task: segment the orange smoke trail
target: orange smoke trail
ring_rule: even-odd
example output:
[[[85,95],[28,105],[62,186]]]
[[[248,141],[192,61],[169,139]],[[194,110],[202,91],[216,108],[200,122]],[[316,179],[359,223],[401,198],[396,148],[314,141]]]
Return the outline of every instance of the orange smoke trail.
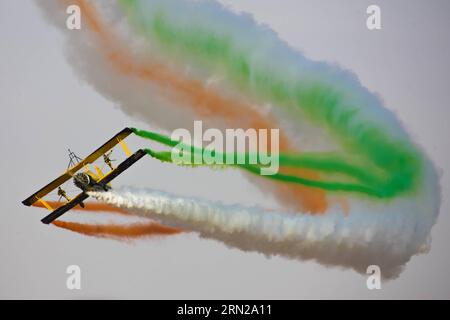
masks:
[[[56,220],[51,223],[55,226],[61,228],[85,235],[97,237],[119,239],[131,239],[143,237],[173,235],[181,233],[181,229],[164,226],[154,222],[142,223],[137,223],[128,225],[108,224],[85,224],[81,223]]]
[[[91,236],[121,239],[135,238],[148,236],[169,235],[177,234],[183,232],[183,230],[165,226],[156,222],[140,223],[129,225],[107,224],[103,225],[97,224],[87,224],[71,222],[66,222],[57,220],[52,223],[58,227],[82,234]],[[86,202],[84,208],[78,205],[72,209],[75,210],[93,212],[106,212],[115,213],[123,215],[130,215],[127,211],[104,203]],[[65,203],[57,201],[48,201],[47,203],[54,208],[58,207]],[[33,206],[42,208],[46,207],[39,202],[35,202]]]
[[[108,205],[108,204],[92,202],[85,202],[85,207],[83,208],[79,205],[75,206],[72,210],[86,211],[95,212],[105,212],[116,213],[124,215],[129,215],[129,213],[125,210],[112,206]],[[64,202],[54,201],[47,201],[48,204],[53,208],[59,207],[60,206],[64,204]],[[34,207],[45,208],[43,204],[39,202],[35,202],[33,205]]]
[[[210,117],[215,116],[219,118],[227,120],[234,124],[238,121],[244,125],[243,128],[268,129],[275,127],[267,120],[249,106],[249,105],[230,99],[224,97],[214,90],[205,86],[201,81],[187,78],[179,73],[175,72],[169,67],[161,63],[148,59],[146,65],[138,65],[130,52],[123,47],[119,46],[120,40],[103,23],[95,7],[85,0],[69,1],[74,2],[79,6],[88,25],[97,35],[103,47],[107,53],[107,57],[118,71],[124,74],[138,78],[145,81],[152,81],[166,88],[170,88],[178,95],[173,97],[184,106],[187,100],[197,114]],[[282,132],[280,135],[280,148],[288,148],[287,139]],[[243,109],[246,113],[246,117],[242,117]]]
[[[146,81],[156,83],[162,87],[171,89],[176,94],[170,97],[180,102],[182,105],[189,104],[197,114],[208,117],[215,116],[225,120],[231,125],[245,128],[266,129],[275,128],[273,119],[266,119],[248,105],[225,97],[212,88],[206,86],[200,81],[189,78],[172,70],[167,66],[161,63],[149,60],[146,64],[136,64],[131,53],[124,48],[119,46],[120,41],[104,24],[97,12],[95,7],[86,0],[74,0],[69,1],[78,5],[83,13],[83,17],[92,31],[96,33],[107,56],[113,67],[120,73]],[[326,193],[322,190],[296,185],[288,185],[278,182],[274,182],[278,197],[295,204],[296,208],[312,213],[324,213],[327,207]],[[287,138],[280,129],[280,151],[286,151],[291,149]],[[302,176],[311,179],[319,179],[318,174],[309,170],[301,170]]]

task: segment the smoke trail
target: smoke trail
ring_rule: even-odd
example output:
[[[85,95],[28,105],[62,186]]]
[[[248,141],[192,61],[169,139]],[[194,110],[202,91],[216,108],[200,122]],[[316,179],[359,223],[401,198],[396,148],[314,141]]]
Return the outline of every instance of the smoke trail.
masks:
[[[335,155],[331,160],[326,155],[321,157],[312,157],[308,154],[291,155],[286,154],[279,155],[279,165],[282,167],[307,168],[330,173],[341,173],[349,176],[361,181],[361,184],[338,181],[321,181],[308,179],[300,176],[277,173],[270,175],[264,175],[265,178],[300,184],[327,190],[330,191],[337,191],[358,192],[373,196],[382,198],[396,195],[395,193],[389,192],[385,182],[380,178],[371,173],[347,163],[344,159],[341,159]],[[178,165],[190,165],[194,166],[207,165],[206,163],[195,163],[194,159],[196,154],[203,156],[206,152],[215,154],[215,159],[219,158],[221,165],[215,167],[235,166],[246,170],[254,174],[259,175],[263,166],[258,164],[250,164],[249,160],[252,156],[257,162],[260,155],[252,155],[248,153],[241,155],[237,153],[223,153],[219,151],[196,147],[182,142],[173,140],[166,136],[152,132],[133,128],[133,132],[137,135],[163,144],[174,148],[182,154],[187,152],[187,156],[181,156],[188,161],[177,163]],[[146,149],[146,152],[151,156],[164,162],[173,162],[172,157],[172,151],[168,151],[156,152],[151,149]],[[227,159],[234,159],[233,164],[225,164]],[[236,159],[241,156],[243,164],[239,164]]]
[[[174,228],[166,226],[154,221],[143,223],[138,223],[131,225],[107,224],[91,224],[68,222],[57,220],[53,224],[58,227],[82,234],[90,236],[120,240],[124,240],[142,237],[165,236],[178,234],[184,231],[180,229]],[[101,212],[118,214],[127,216],[131,216],[129,211],[120,208],[102,203],[85,202],[85,207],[77,206],[71,210],[75,210],[89,212]],[[63,203],[55,201],[48,201],[47,203],[54,208],[59,206]],[[46,207],[39,202],[37,202],[33,206],[42,208]]]
[[[422,251],[429,242],[429,233],[437,218],[440,204],[440,194],[437,174],[432,164],[423,151],[412,140],[396,118],[375,95],[362,85],[354,74],[336,65],[308,60],[299,52],[292,49],[269,28],[257,24],[250,16],[233,14],[215,1],[154,0],[90,1],[86,0],[66,1],[39,1],[48,18],[66,34],[69,59],[79,75],[107,98],[119,105],[124,112],[139,119],[168,130],[191,126],[194,120],[201,118],[207,127],[226,128],[281,128],[280,160],[283,164],[281,180],[287,181],[296,177],[304,180],[265,183],[263,178],[251,179],[260,188],[268,188],[287,209],[296,203],[297,214],[269,213],[256,209],[223,206],[199,200],[176,198],[151,191],[127,190],[98,196],[115,204],[141,208],[138,213],[158,217],[164,222],[198,231],[203,235],[226,242],[240,248],[307,259],[313,258],[324,264],[348,266],[363,272],[368,264],[378,264],[394,278],[411,256]],[[65,26],[66,6],[75,3],[81,7],[85,24],[79,32],[68,32]],[[344,216],[330,199],[343,196],[348,215]],[[307,181],[324,183],[339,182],[339,188],[323,185],[298,185]],[[149,154],[163,160],[170,160],[165,153],[155,153],[149,149]],[[360,190],[346,190],[343,185],[357,185]],[[306,212],[325,213],[319,216],[303,216]]]
[[[66,1],[51,0],[47,2],[38,2],[51,21],[67,32],[64,19],[66,18],[65,6],[75,3],[79,6],[92,34],[80,32],[80,38],[69,33],[67,38],[74,48],[69,51],[69,57],[84,78],[88,78],[99,91],[114,101],[119,102],[125,112],[147,120],[151,123],[170,128],[183,127],[182,122],[174,126],[170,120],[176,119],[194,120],[199,114],[204,120],[211,119],[212,126],[223,127],[223,126],[260,129],[277,127],[270,115],[262,116],[251,103],[240,101],[210,86],[206,85],[200,80],[188,76],[183,72],[174,71],[162,62],[162,57],[155,52],[145,52],[145,59],[122,44],[119,37],[106,26],[95,6],[86,0]],[[269,185],[275,195],[286,204],[290,203],[294,208],[313,213],[325,211],[327,205],[325,194],[320,190],[315,190],[299,186],[286,186],[282,184]],[[281,128],[280,137],[280,150],[287,150],[291,148]],[[107,12],[117,10],[111,2],[98,2]],[[306,170],[300,170],[305,177],[317,178],[317,173]],[[185,106],[190,106],[197,116],[184,113]],[[165,97],[164,101],[159,100],[152,105],[155,97]],[[161,110],[154,110],[157,105],[162,105]],[[179,106],[177,110],[173,110],[173,103]],[[175,113],[177,117],[167,116]]]
[[[154,222],[141,223],[137,223],[129,225],[109,224],[89,224],[63,221],[59,220],[56,220],[51,223],[57,227],[90,236],[102,238],[109,238],[119,240],[133,239],[137,238],[173,235],[183,232],[180,229],[163,226]]]
[[[227,244],[245,250],[257,251],[269,255],[280,255],[293,258],[314,259],[326,265],[339,265],[349,267],[363,273],[369,264],[377,264],[382,268],[384,276],[388,278],[396,277],[413,254],[423,251],[424,247],[417,234],[417,230],[420,226],[420,217],[412,215],[407,211],[397,212],[394,219],[391,212],[377,212],[376,208],[370,213],[367,208],[358,208],[359,212],[353,212],[349,217],[337,212],[321,216],[312,216],[278,212],[268,212],[258,208],[248,208],[235,205],[229,206],[204,200],[179,197],[157,191],[131,188],[101,193],[90,193],[96,198],[114,206],[129,209],[133,214],[164,220],[172,225],[196,231],[202,236],[223,241]],[[396,239],[393,246],[390,239]]]
[[[129,213],[125,210],[112,206],[102,203],[88,202],[84,202],[85,207],[84,208],[79,205],[75,206],[72,210],[84,211],[91,212],[98,212],[115,213],[123,215],[129,215]],[[64,204],[63,202],[55,201],[47,201],[47,202],[52,208],[56,208]],[[35,202],[33,205],[34,207],[45,208],[47,208],[40,202]]]

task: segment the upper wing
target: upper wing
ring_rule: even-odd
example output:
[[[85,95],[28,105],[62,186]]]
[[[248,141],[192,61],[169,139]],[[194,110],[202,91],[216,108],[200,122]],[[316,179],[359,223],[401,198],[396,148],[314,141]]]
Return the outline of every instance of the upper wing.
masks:
[[[26,199],[21,202],[25,205],[29,206],[43,197],[71,178],[76,172],[85,166],[92,163],[101,156],[120,142],[128,157],[129,151],[124,144],[122,145],[121,141],[133,132],[130,128],[125,128],[84,159],[74,166],[70,168],[60,176],[48,184]]]

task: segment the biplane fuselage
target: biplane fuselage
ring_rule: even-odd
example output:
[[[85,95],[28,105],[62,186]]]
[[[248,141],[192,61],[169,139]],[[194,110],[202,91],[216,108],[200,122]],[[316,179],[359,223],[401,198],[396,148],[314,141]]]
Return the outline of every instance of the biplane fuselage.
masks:
[[[70,167],[60,176],[23,201],[24,205],[30,206],[38,202],[52,212],[41,220],[44,224],[49,224],[66,212],[78,205],[83,205],[83,201],[89,197],[88,191],[106,191],[110,189],[110,182],[128,168],[140,159],[146,154],[144,150],[140,149],[132,154],[123,140],[132,133],[132,128],[125,128],[84,159],[80,159],[78,163]],[[66,195],[65,191],[60,188],[62,184],[71,179],[72,178],[74,183],[82,192],[72,198],[65,196],[67,202],[57,208],[54,208],[43,198],[58,187],[59,193]],[[108,164],[111,169],[105,175],[99,167],[93,164],[99,157],[104,156],[119,143],[128,158],[123,161],[115,168]],[[95,173],[91,170],[92,165],[97,173]]]
[[[83,192],[94,191],[107,191],[112,188],[107,184],[98,182],[97,177],[88,172],[87,173],[83,172],[74,175],[73,179],[74,185],[81,189]]]

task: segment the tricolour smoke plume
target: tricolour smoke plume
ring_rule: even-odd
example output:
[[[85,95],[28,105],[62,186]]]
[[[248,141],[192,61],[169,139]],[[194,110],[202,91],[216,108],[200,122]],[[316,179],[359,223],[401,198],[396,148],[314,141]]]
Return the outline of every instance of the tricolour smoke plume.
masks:
[[[375,264],[382,268],[384,277],[389,278],[397,276],[405,262],[414,254],[427,249],[417,233],[421,228],[421,217],[414,216],[405,210],[401,212],[379,212],[374,208],[362,207],[348,216],[335,211],[322,216],[301,215],[293,213],[268,211],[261,208],[222,204],[199,199],[180,197],[158,191],[148,189],[124,188],[116,191],[92,193],[90,195],[109,204],[128,210],[132,214],[164,221],[172,226],[192,230],[204,237],[219,240],[229,245],[245,250],[257,251],[269,255],[280,255],[292,258],[312,259],[327,265],[339,265],[353,268],[359,272],[365,272],[368,265]],[[406,202],[403,207],[408,208]]]
[[[324,264],[350,266],[361,272],[369,264],[380,264],[390,276],[395,276],[412,255],[423,251],[429,240],[429,234],[439,212],[440,198],[438,179],[434,168],[423,151],[414,143],[400,123],[376,95],[363,86],[352,72],[334,64],[312,61],[293,49],[266,26],[258,24],[249,15],[233,13],[215,1],[159,0],[148,1],[138,0],[96,1],[82,0],[49,0],[39,2],[49,20],[65,34],[68,58],[79,75],[100,93],[120,107],[125,113],[160,129],[191,128],[194,120],[201,119],[206,127],[231,128],[280,129],[280,173],[269,178],[250,178],[253,183],[273,195],[290,213],[271,213],[255,208],[228,207],[200,200],[178,198],[156,192],[131,189],[95,196],[116,206],[125,207],[174,225],[199,232],[205,236],[221,240],[240,248],[307,259],[311,257]],[[67,6],[74,4],[81,8],[82,28],[75,31],[66,29]],[[165,136],[135,129],[136,134],[170,146]],[[150,155],[164,161],[169,160],[164,153],[156,153],[148,149]],[[240,167],[254,173],[253,167]]]

